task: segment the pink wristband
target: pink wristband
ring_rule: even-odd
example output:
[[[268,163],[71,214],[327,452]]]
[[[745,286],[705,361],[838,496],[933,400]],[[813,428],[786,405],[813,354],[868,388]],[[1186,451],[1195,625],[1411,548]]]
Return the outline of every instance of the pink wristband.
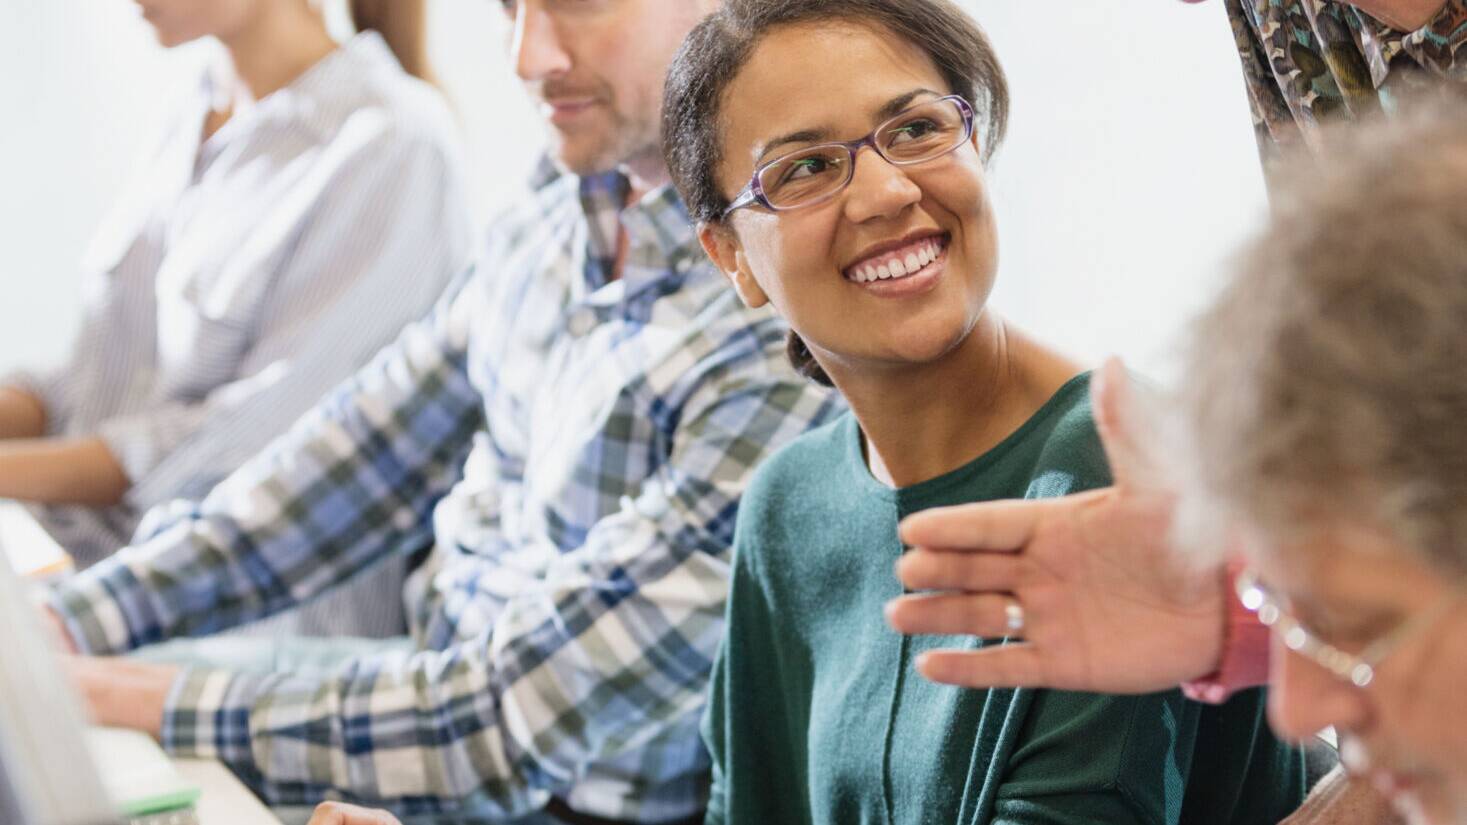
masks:
[[[1269,631],[1258,619],[1256,614],[1243,606],[1229,588],[1226,598],[1228,614],[1226,619],[1223,644],[1218,670],[1206,677],[1182,685],[1183,694],[1196,701],[1212,704],[1222,704],[1238,691],[1267,684],[1269,669],[1268,661]],[[1227,572],[1229,586],[1241,571],[1241,565],[1230,565]]]

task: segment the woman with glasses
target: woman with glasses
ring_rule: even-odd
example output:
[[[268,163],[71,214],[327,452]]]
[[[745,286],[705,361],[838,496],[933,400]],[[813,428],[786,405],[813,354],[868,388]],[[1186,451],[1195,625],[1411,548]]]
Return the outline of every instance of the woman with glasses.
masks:
[[[1118,697],[1055,692],[952,690],[918,678],[912,662],[926,650],[955,644],[1000,644],[939,637],[904,638],[886,627],[881,605],[902,592],[891,570],[904,551],[896,535],[900,518],[926,508],[994,498],[1048,497],[1102,485],[1110,478],[1087,405],[1087,372],[1003,319],[987,304],[997,271],[995,215],[985,189],[985,167],[1003,134],[1008,101],[1004,75],[982,31],[947,0],[732,0],[693,32],[671,70],[665,104],[664,143],[671,171],[710,255],[749,306],[770,305],[790,322],[790,357],[803,374],[841,390],[852,414],[796,442],[762,467],[740,504],[726,641],[715,671],[705,732],[715,768],[709,822],[1276,822],[1295,807],[1304,790],[1298,755],[1268,735],[1257,691],[1214,709],[1187,702],[1179,693]]]
[[[84,567],[130,542],[149,507],[201,495],[289,426],[297,416],[427,309],[468,255],[472,239],[452,117],[437,92],[402,67],[424,72],[424,6],[420,0],[353,0],[351,10],[362,33],[338,46],[312,0],[138,0],[139,10],[165,48],[209,37],[222,48],[173,112],[165,139],[103,225],[86,259],[82,328],[68,360],[57,369],[0,378],[0,498],[26,502],[41,525]],[[305,630],[392,633],[402,624],[396,598],[364,597],[335,598]]]

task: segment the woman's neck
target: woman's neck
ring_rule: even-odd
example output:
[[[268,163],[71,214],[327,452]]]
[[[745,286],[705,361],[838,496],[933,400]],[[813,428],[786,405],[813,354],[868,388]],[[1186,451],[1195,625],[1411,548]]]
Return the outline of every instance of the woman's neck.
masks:
[[[233,77],[230,93],[233,109],[237,110],[288,86],[337,47],[327,31],[323,20],[304,3],[262,3],[260,12],[238,31],[220,39],[226,50]]]
[[[837,368],[831,375],[848,402],[865,435],[868,464],[877,480],[894,487],[907,487],[951,472],[994,448],[1024,422],[1079,368],[1062,358],[1034,344],[992,312],[985,312],[967,338],[952,352],[930,365],[861,370],[858,376]]]

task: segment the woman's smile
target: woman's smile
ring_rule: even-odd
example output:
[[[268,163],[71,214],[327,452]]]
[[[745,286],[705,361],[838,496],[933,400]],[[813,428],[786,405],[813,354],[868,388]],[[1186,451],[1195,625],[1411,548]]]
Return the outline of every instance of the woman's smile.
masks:
[[[946,265],[950,235],[943,233],[923,233],[910,239],[879,245],[866,252],[853,264],[845,268],[843,274],[846,280],[878,296],[904,296],[926,291],[936,284]]]

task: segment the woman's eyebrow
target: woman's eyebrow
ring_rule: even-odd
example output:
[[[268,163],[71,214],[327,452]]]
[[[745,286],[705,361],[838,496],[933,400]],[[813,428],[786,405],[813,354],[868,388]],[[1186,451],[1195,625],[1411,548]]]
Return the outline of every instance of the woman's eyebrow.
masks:
[[[772,149],[789,143],[811,143],[825,141],[830,139],[831,132],[826,129],[805,129],[776,137],[761,145],[755,147],[755,161],[756,165],[762,162]]]
[[[918,88],[890,100],[876,111],[876,120],[883,121],[893,117],[909,107],[916,99],[925,95],[929,95],[935,98],[942,97],[940,93],[924,88]]]
[[[815,128],[796,131],[775,137],[762,144],[755,147],[755,165],[761,164],[773,149],[791,143],[814,143],[832,140],[831,131],[825,128]],[[907,108],[918,98],[923,96],[942,97],[940,93],[924,88],[919,88],[890,99],[876,111],[875,118],[878,122],[886,120],[898,114]]]

